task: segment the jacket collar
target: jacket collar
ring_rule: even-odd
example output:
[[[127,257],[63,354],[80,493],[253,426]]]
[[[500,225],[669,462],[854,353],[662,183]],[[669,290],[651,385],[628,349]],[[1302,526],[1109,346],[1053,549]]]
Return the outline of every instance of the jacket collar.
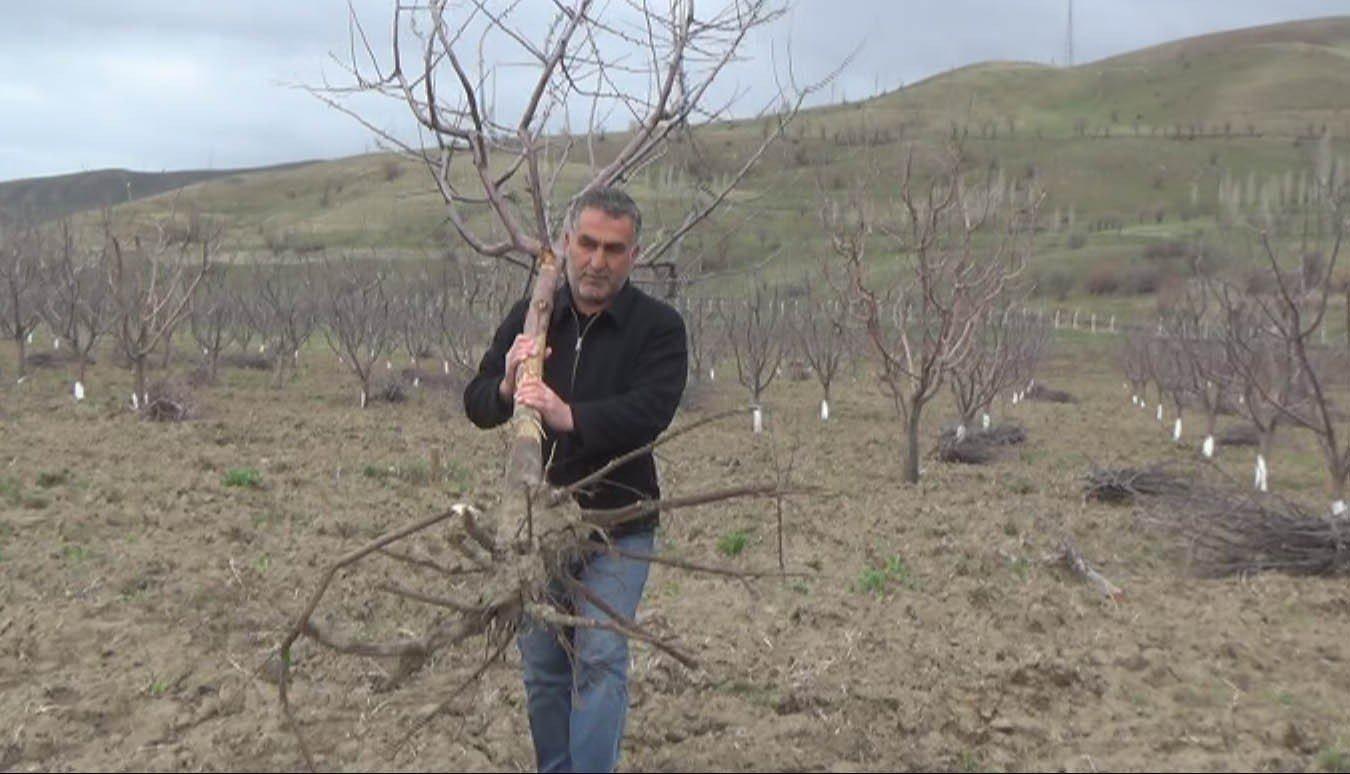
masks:
[[[603,318],[608,318],[619,327],[624,327],[631,317],[640,293],[629,278],[625,283],[608,306],[598,314]],[[552,321],[555,322],[572,313],[574,305],[570,288],[564,278],[555,295]]]

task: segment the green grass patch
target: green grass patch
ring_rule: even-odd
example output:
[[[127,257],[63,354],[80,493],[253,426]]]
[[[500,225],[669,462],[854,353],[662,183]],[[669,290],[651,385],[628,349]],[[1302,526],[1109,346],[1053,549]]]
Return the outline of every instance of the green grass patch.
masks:
[[[239,487],[256,489],[262,487],[262,475],[256,468],[233,468],[227,471],[223,479],[223,485],[227,487]]]
[[[718,552],[728,557],[734,557],[740,555],[749,544],[750,536],[746,531],[736,530],[720,536],[716,545]]]
[[[853,585],[853,590],[857,593],[884,595],[895,587],[916,591],[922,587],[905,560],[899,554],[888,557],[882,567],[865,568]]]
[[[1330,745],[1319,751],[1316,760],[1316,766],[1320,771],[1338,774],[1350,774],[1350,751],[1343,748],[1338,745]]]

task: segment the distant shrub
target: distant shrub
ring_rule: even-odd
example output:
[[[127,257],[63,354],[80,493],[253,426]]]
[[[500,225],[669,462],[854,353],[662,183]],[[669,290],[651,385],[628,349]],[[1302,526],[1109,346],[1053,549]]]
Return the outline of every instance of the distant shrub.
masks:
[[[1120,271],[1116,267],[1109,265],[1101,265],[1096,267],[1088,274],[1083,283],[1084,290],[1088,293],[1094,295],[1111,295],[1119,292],[1121,285]]]
[[[1192,246],[1180,241],[1170,240],[1150,244],[1144,249],[1143,258],[1152,261],[1157,261],[1186,258],[1191,257],[1195,252]]]
[[[1035,290],[1038,295],[1053,298],[1060,301],[1065,300],[1072,289],[1074,282],[1072,275],[1063,269],[1053,269],[1044,272],[1038,276],[1035,282]]]
[[[1077,250],[1083,248],[1087,243],[1087,235],[1081,232],[1073,232],[1068,236],[1067,243],[1068,248],[1072,250]]]

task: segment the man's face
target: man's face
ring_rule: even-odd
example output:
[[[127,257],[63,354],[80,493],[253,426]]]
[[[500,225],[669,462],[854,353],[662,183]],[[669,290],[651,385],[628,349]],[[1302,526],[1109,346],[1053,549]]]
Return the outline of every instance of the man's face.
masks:
[[[627,216],[612,217],[599,208],[585,208],[579,214],[574,228],[565,234],[566,268],[567,278],[578,310],[586,314],[592,314],[606,307],[623,286],[634,264],[638,251],[633,220]]]

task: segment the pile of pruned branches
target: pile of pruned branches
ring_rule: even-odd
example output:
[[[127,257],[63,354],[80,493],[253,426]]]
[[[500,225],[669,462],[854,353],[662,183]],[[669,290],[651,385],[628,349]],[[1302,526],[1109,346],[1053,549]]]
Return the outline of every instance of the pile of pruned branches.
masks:
[[[1084,478],[1084,500],[1113,504],[1130,504],[1142,496],[1158,496],[1181,495],[1190,491],[1192,487],[1191,477],[1175,472],[1159,464],[1144,468],[1104,468],[1093,465]]]
[[[935,454],[940,461],[950,463],[979,465],[993,461],[998,448],[1023,443],[1027,437],[1025,429],[1019,425],[1010,422],[984,429],[958,431],[957,427],[948,427],[940,434]]]
[[[1034,401],[1057,403],[1077,403],[1078,399],[1074,396],[1066,391],[1049,388],[1039,384],[1034,384],[1026,393],[1026,399]]]
[[[1205,488],[1197,488],[1189,493],[1162,498],[1144,516],[1149,522],[1175,533],[1185,541],[1194,567],[1203,575],[1217,577],[1247,574],[1271,570],[1300,575],[1340,576],[1350,574],[1350,519],[1346,515],[1316,514],[1293,502],[1271,495]]]

